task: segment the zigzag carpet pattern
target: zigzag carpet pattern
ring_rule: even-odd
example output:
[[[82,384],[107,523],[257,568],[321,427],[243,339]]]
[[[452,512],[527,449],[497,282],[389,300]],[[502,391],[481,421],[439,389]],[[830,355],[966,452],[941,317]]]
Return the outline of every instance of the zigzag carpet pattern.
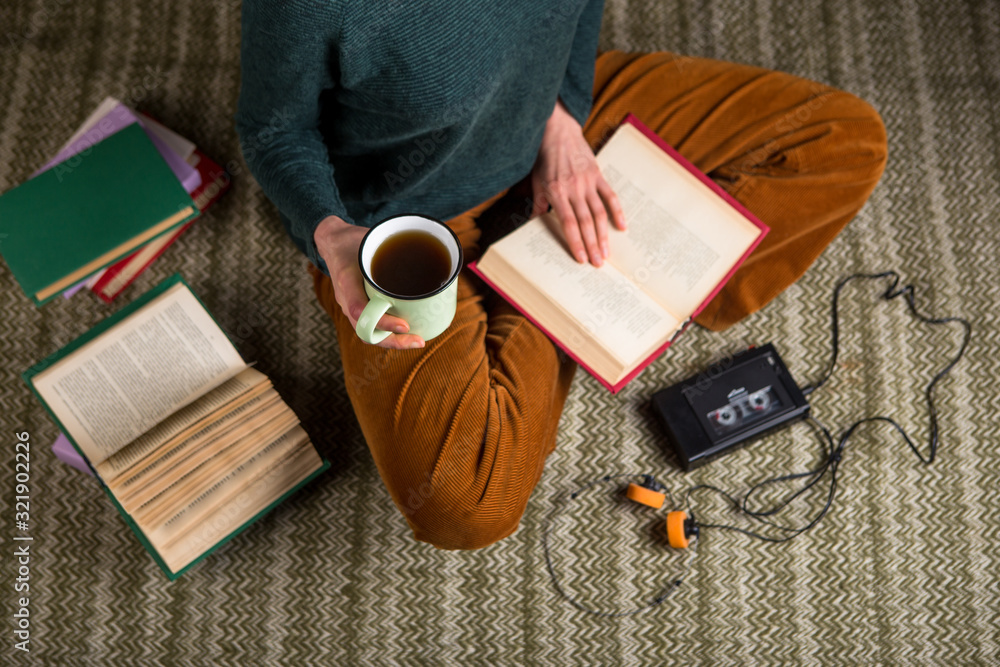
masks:
[[[0,269],[0,430],[7,444],[0,482],[3,614],[14,613],[14,432],[31,433],[31,655],[22,657],[46,665],[562,664],[1000,664],[1000,369],[1000,233],[1000,4],[993,0],[757,0],[607,0],[601,48],[662,49],[786,70],[852,91],[880,109],[889,133],[891,161],[869,204],[802,279],[763,311],[721,335],[694,329],[615,398],[584,373],[578,374],[561,425],[558,443],[516,535],[479,553],[448,553],[415,542],[379,479],[348,404],[333,331],[314,299],[304,264],[242,160],[232,121],[239,85],[240,3],[234,0],[123,3],[31,1],[0,4],[0,191],[17,185],[49,157],[109,93],[152,112],[233,170],[234,188],[111,307],[85,294],[37,309],[23,296],[6,267]],[[678,492],[694,483],[713,484],[737,493],[764,477],[814,466],[822,448],[807,426],[797,425],[691,474],[683,474],[647,407],[651,393],[749,345],[774,341],[800,383],[817,380],[829,359],[829,296],[841,275],[895,269],[916,286],[922,312],[972,319],[975,331],[966,357],[937,391],[942,443],[934,465],[921,466],[888,426],[864,426],[847,448],[834,508],[815,529],[784,545],[765,544],[734,533],[705,531],[684,582],[663,604],[635,616],[603,619],[580,611],[557,593],[546,567],[543,537],[546,519],[567,491],[609,472],[652,472]],[[91,479],[59,463],[46,448],[57,432],[18,374],[175,271],[182,274],[232,336],[246,359],[256,359],[301,418],[333,469],[176,582],[166,581]],[[932,330],[911,320],[902,302],[879,302],[875,285],[854,284],[843,293],[841,369],[812,399],[814,414],[836,432],[863,415],[892,414],[925,449],[929,430],[921,389],[959,342],[958,330]],[[655,532],[656,516],[619,505],[607,494],[568,509],[552,531],[552,557],[565,589],[583,603],[613,612],[634,608],[684,571],[686,556],[667,551]],[[740,520],[722,501],[699,495],[698,517],[726,523]],[[7,621],[0,663],[21,665]],[[819,501],[814,497],[790,517],[801,522]]]

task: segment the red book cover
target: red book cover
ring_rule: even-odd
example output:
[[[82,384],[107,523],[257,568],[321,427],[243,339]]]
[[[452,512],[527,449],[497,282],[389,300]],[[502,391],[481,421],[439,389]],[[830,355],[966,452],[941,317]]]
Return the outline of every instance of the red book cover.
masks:
[[[130,255],[108,267],[91,289],[105,302],[110,303],[166,250],[197,218],[196,217],[172,233],[163,236],[143,246]],[[230,188],[231,180],[227,172],[220,166],[205,155],[201,150],[196,148],[191,158],[197,162],[193,165],[201,175],[203,183],[189,195],[202,214]]]
[[[724,190],[630,113],[623,122],[632,125],[654,144],[714,193],[760,231],[754,240],[711,291],[684,320],[680,328],[666,341],[619,380],[613,383],[596,372],[586,363],[566,344],[540,323],[538,319],[482,272],[475,261],[468,266],[471,270],[541,330],[569,356],[575,360],[602,384],[613,393],[617,393],[668,348],[689,325],[692,319],[706,307],[740,266],[759,244],[770,229]]]

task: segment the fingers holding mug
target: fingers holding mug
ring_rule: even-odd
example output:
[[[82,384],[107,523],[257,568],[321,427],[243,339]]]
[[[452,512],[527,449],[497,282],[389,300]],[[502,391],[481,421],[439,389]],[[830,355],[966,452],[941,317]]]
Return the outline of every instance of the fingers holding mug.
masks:
[[[362,340],[368,343],[391,349],[411,349],[423,347],[424,342],[419,336],[409,335],[409,325],[404,319],[386,313],[387,308],[377,308],[380,302],[369,300],[360,271],[355,266],[354,275],[347,277],[340,276],[335,291],[337,301]],[[378,311],[373,324],[369,325],[370,313]],[[364,315],[366,320],[363,327],[359,322]]]
[[[327,263],[331,268],[330,274],[333,282],[334,294],[337,303],[353,328],[357,331],[359,319],[370,302],[364,286],[364,281],[356,260],[345,266],[341,262],[339,266],[328,259]],[[423,341],[417,336],[407,335],[409,331],[408,323],[401,318],[388,314],[383,314],[376,324],[377,329],[384,331],[387,335],[378,337],[377,341],[370,336],[358,336],[368,343],[391,349],[411,349],[423,346]],[[354,245],[354,255],[356,256],[360,241]]]
[[[462,248],[455,233],[442,222],[418,215],[405,215],[384,220],[373,227],[365,234],[358,251],[358,266],[369,302],[358,314],[355,330],[363,341],[385,346],[410,348],[423,346],[423,341],[431,339],[445,331],[454,317],[457,303],[457,278],[462,265]],[[407,326],[405,335],[398,333],[400,324]]]
[[[392,305],[387,301],[377,297],[370,300],[362,311],[355,324],[355,329],[359,337],[366,343],[397,349],[412,349],[424,347],[424,342],[419,336],[406,333],[408,328],[405,321],[385,313]]]

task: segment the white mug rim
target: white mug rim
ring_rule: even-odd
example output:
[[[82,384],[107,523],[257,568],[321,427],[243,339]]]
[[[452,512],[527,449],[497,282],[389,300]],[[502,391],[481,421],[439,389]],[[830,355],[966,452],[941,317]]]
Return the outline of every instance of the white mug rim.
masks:
[[[368,229],[360,244],[358,254],[358,265],[365,281],[372,286],[375,290],[389,298],[398,300],[413,301],[430,298],[448,289],[455,281],[463,266],[464,254],[460,241],[454,231],[443,222],[430,216],[419,214],[400,214],[383,219]],[[385,224],[395,221],[401,218],[417,218],[437,224],[448,232],[457,250],[457,261],[449,278],[438,289],[418,295],[402,295],[384,289],[371,277],[363,260],[363,256],[366,243],[376,229]]]

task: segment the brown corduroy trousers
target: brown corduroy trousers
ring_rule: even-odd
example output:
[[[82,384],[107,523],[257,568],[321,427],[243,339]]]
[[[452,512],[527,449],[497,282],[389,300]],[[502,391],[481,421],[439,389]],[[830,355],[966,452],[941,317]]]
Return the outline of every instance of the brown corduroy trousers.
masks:
[[[486,298],[487,290],[465,269],[459,277],[458,306],[451,328],[419,350],[391,351],[361,343],[336,302],[330,279],[310,266],[318,299],[336,325],[347,391],[375,463],[393,499],[419,539],[443,548],[468,549],[486,546],[514,532],[556,440],[557,425],[576,365],[562,359],[546,336],[500,299]],[[769,225],[772,231],[700,316],[697,323],[714,330],[723,329],[766,304],[802,274],[862,206],[881,175],[886,159],[886,134],[877,112],[853,95],[783,73],[736,64],[657,53],[629,54],[611,51],[597,57],[593,110],[584,130],[590,145],[598,146],[630,111]],[[480,228],[486,229],[490,218],[519,215],[530,209],[530,186],[522,183],[448,222],[461,239],[468,261],[477,258]]]

